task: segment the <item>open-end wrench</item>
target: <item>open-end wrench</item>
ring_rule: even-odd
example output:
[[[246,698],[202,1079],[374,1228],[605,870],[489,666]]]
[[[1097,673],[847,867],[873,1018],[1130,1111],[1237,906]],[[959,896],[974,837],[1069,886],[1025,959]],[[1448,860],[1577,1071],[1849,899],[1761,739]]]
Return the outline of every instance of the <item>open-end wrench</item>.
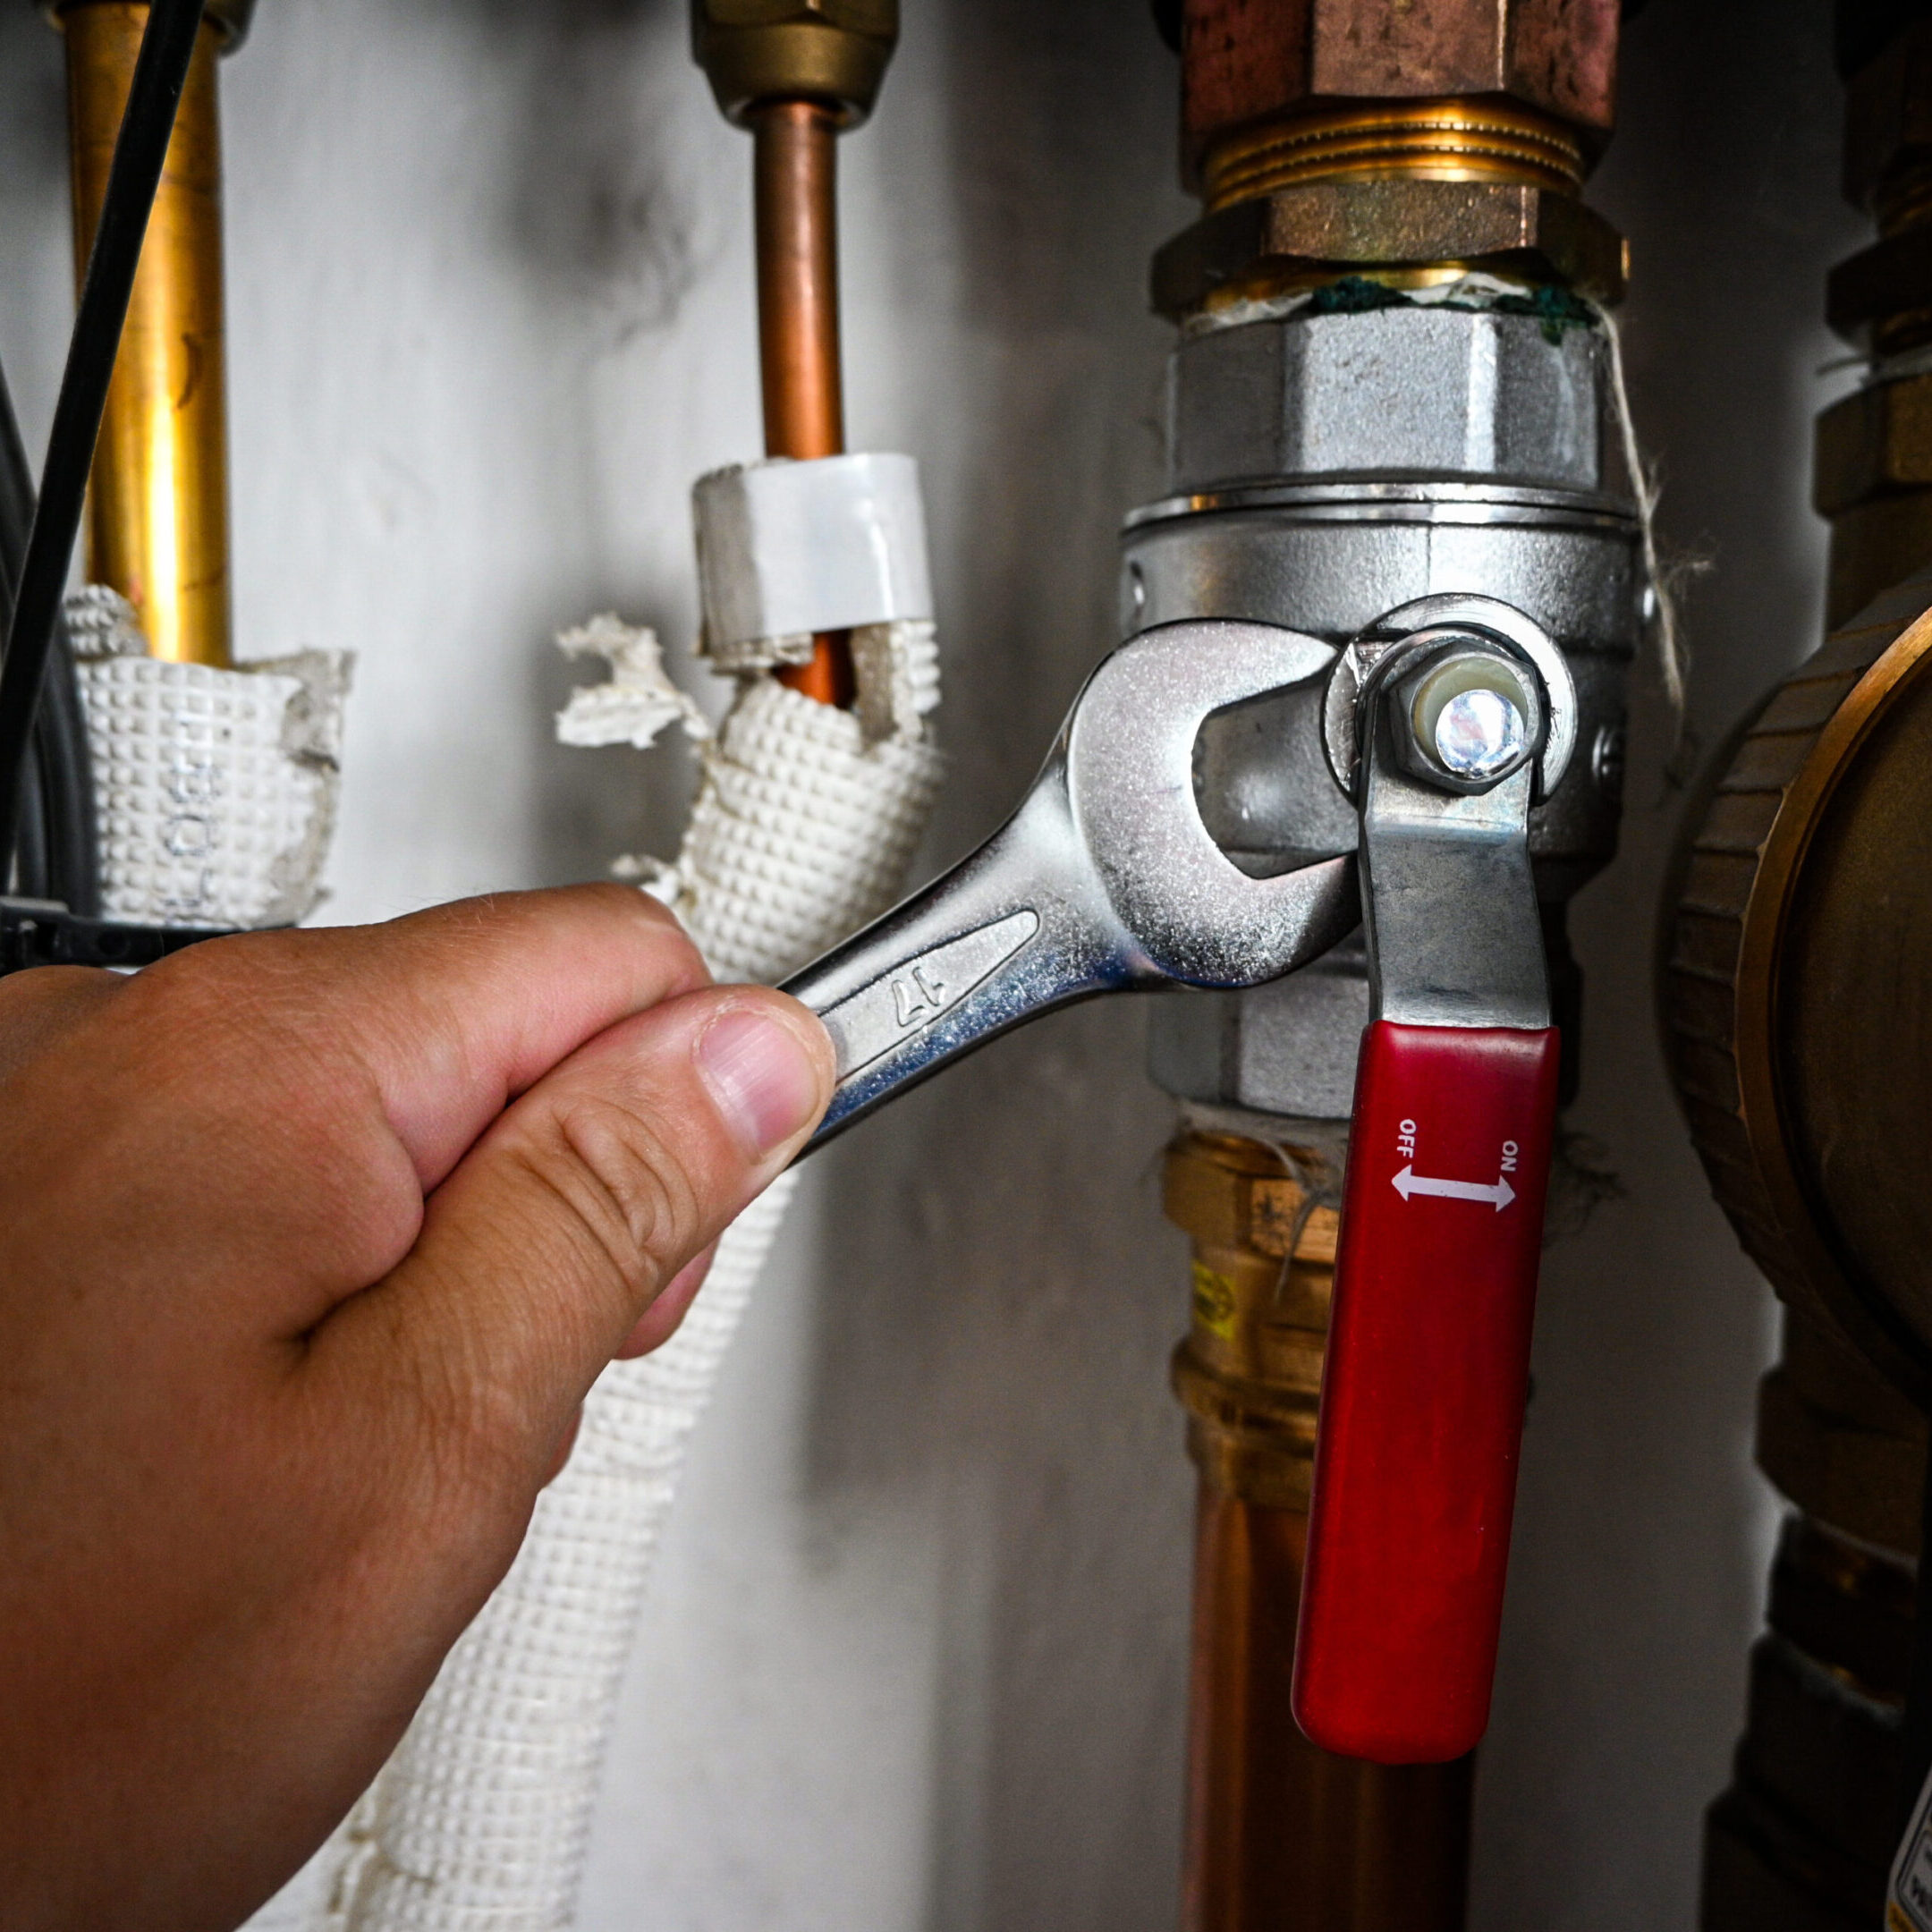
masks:
[[[1402,1763],[1453,1758],[1472,1748],[1486,1724],[1498,1631],[1555,1105],[1557,1059],[1528,843],[1529,809],[1559,783],[1575,744],[1576,694],[1567,663],[1546,632],[1521,613],[1485,597],[1438,596],[1390,613],[1339,656],[1321,641],[1269,626],[1219,621],[1170,624],[1132,639],[1093,673],[1033,790],[999,834],[934,885],[786,984],[825,1020],[837,1050],[838,1088],[813,1146],[971,1047],[1046,1009],[1106,991],[1167,986],[1248,987],[1291,971],[1339,942],[1365,913],[1374,1006],[1360,1063],[1321,1413],[1294,1690],[1296,1717],[1313,1741],[1339,1754]],[[1209,714],[1330,672],[1323,703],[1330,760],[1359,803],[1359,849],[1261,879],[1239,869],[1209,836],[1195,800],[1194,744]]]
[[[785,983],[784,988],[820,1014],[835,1045],[838,1080],[830,1109],[809,1146],[818,1147],[883,1102],[983,1042],[1047,1010],[1102,993],[1169,986],[1231,988],[1258,985],[1306,963],[1343,938],[1360,919],[1353,858],[1336,856],[1268,878],[1245,874],[1217,847],[1202,821],[1194,790],[1195,739],[1209,714],[1327,673],[1337,656],[1329,643],[1269,625],[1211,620],[1162,625],[1120,646],[1089,678],[1034,787],[1000,832],[938,880]]]

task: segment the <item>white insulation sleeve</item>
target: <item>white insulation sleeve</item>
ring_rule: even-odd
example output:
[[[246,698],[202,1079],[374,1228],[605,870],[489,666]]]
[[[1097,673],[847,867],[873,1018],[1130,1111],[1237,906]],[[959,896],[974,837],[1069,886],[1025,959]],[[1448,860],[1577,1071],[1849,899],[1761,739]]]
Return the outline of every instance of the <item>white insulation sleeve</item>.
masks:
[[[614,1704],[652,1555],[670,1509],[686,1452],[795,1183],[784,1175],[724,1233],[708,1279],[675,1338],[648,1359],[610,1367],[591,1392],[575,1452],[545,1495],[512,1572],[451,1654],[398,1750],[355,1815],[300,1881],[253,1922],[258,1932],[564,1932],[572,1925]],[[674,719],[699,741],[700,787],[676,862],[620,862],[677,911],[721,979],[776,980],[889,907],[901,892],[937,787],[941,763],[925,723],[939,695],[932,623],[905,618],[864,626],[853,640],[860,701],[851,714],[817,704],[761,674],[748,676],[716,735],[665,674],[654,637],[606,616],[559,640],[567,651],[606,656],[612,679],[580,691],[558,724],[565,742],[642,744]]]
[[[650,875],[648,884],[678,914],[721,979],[769,981],[782,978],[893,904],[902,890],[937,784],[938,757],[921,739],[887,738],[866,746],[860,716],[821,705],[762,676],[751,681],[704,757],[704,775],[678,861]]]
[[[68,601],[68,615],[88,727],[100,833],[103,908],[109,918],[138,923],[248,928],[292,924],[314,907],[335,817],[342,715],[352,665],[347,655],[312,651],[227,670],[148,657],[131,606],[112,590],[91,586]]]
[[[674,1341],[647,1359],[613,1366],[592,1390],[568,1469],[541,1496],[529,1535],[512,1571],[453,1653],[384,1775],[336,1889],[355,1932],[546,1932],[572,1924],[612,1717],[648,1571],[691,1435],[765,1260],[795,1181],[786,1174],[742,1216],[722,1241],[710,1276]]]

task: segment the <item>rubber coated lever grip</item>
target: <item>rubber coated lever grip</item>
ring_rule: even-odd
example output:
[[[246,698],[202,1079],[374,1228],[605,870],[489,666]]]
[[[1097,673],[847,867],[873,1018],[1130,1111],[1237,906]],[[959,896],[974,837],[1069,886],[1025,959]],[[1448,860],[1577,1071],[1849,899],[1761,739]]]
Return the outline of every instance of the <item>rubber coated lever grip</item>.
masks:
[[[1292,1687],[1293,1714],[1310,1741],[1334,1753],[1393,1764],[1446,1761],[1473,1750],[1487,1724],[1520,1451],[1560,1057],[1557,1031],[1423,1027],[1378,1021],[1363,1037],[1340,1228],[1331,1329],[1321,1394],[1306,1571]]]

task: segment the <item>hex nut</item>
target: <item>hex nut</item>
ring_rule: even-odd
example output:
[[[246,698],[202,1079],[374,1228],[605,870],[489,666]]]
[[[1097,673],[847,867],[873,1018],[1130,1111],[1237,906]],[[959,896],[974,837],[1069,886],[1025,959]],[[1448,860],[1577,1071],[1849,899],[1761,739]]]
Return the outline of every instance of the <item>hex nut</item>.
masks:
[[[1820,513],[1833,519],[1828,620],[1844,623],[1882,589],[1932,560],[1932,375],[1867,385],[1843,399],[1818,419],[1813,503]]]
[[[1156,1003],[1149,1015],[1148,1066],[1151,1080],[1171,1095],[1203,1105],[1315,1122],[1345,1122],[1352,1109],[1358,1045],[1371,1012],[1366,969],[1358,947],[1345,946],[1281,980],[1241,993],[1204,991]]]
[[[1826,319],[1831,327],[1850,343],[1884,354],[1895,353],[1932,339],[1932,228],[1908,228],[1883,238],[1835,267],[1827,275]]]
[[[1607,135],[1613,121],[1620,13],[1618,0],[1434,0],[1426,7],[1389,5],[1389,0],[1302,0],[1300,5],[1257,6],[1252,0],[1186,0],[1183,46],[1183,130],[1191,165],[1218,135],[1240,126],[1320,102],[1504,95],[1598,138]]]
[[[1150,300],[1156,312],[1176,321],[1215,299],[1259,295],[1301,279],[1364,269],[1457,262],[1513,272],[1531,280],[1557,282],[1607,302],[1620,300],[1625,285],[1625,245],[1614,229],[1580,200],[1551,189],[1492,182],[1447,182],[1400,176],[1301,183],[1208,215],[1165,243],[1153,258]]]
[[[760,100],[813,97],[838,107],[849,127],[869,114],[898,37],[898,0],[692,0],[692,55],[710,80],[720,110],[740,125]]]
[[[1364,313],[1309,314],[1209,330],[1183,340],[1171,360],[1167,419],[1170,493],[1179,494],[1258,479],[1431,475],[1599,493],[1614,486],[1606,462],[1607,349],[1599,330],[1565,327],[1553,343],[1534,316],[1404,304]]]
[[[1338,1220],[1333,1208],[1318,1208],[1305,1222],[1300,1217],[1302,1189],[1279,1173],[1250,1174],[1200,1157],[1184,1141],[1169,1150],[1163,1178],[1164,1216],[1204,1247],[1239,1250],[1278,1260],[1289,1258],[1289,1241],[1300,1229],[1295,1258],[1333,1266]]]
[[[1879,595],[1932,564],[1932,488],[1882,496],[1838,513],[1832,521],[1826,616],[1828,629],[1845,625]]]
[[[1828,1526],[1906,1556],[1917,1555],[1920,1542],[1919,1504],[1926,1459],[1923,1429],[1917,1436],[1883,1432],[1809,1400],[1784,1367],[1771,1370],[1759,1387],[1756,1456],[1761,1470],[1789,1500]]]
[[[1823,412],[1817,421],[1813,499],[1818,513],[1830,517],[1878,497],[1932,486],[1932,374],[1866,385]]]
[[[1496,647],[1474,637],[1441,653],[1403,680],[1397,694],[1395,745],[1399,763],[1430,786],[1472,794],[1491,788],[1530,761],[1542,745],[1544,709],[1532,677]],[[1452,729],[1445,737],[1445,718],[1466,721],[1460,736]]]
[[[1881,55],[1855,74],[1847,87],[1843,182],[1845,197],[1856,207],[1876,213],[1888,199],[1888,191],[1909,167],[1932,159],[1932,21],[1920,21],[1897,36]]]
[[[1760,1384],[1757,1446],[1758,1465],[1784,1494],[1810,1516],[1854,1537],[1909,1556],[1919,1549],[1921,1495],[1928,1443],[1927,1418],[1826,1323],[1787,1306],[1780,1360]]]

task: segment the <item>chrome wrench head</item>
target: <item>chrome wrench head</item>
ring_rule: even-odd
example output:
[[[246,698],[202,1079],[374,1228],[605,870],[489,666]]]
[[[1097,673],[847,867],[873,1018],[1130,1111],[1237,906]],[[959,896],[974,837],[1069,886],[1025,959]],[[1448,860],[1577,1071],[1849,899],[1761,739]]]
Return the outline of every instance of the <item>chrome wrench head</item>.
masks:
[[[838,1055],[838,1089],[814,1145],[953,1058],[1038,1013],[1104,992],[1176,985],[1236,988],[1274,979],[1329,949],[1359,919],[1352,860],[1339,857],[1267,879],[1247,876],[1216,846],[1201,820],[1193,787],[1194,740],[1210,713],[1326,673],[1336,653],[1323,641],[1266,625],[1198,621],[1165,626],[1135,638],[1108,657],[1087,682],[1037,783],[1008,824],[958,867],[785,985],[826,1021]]]

